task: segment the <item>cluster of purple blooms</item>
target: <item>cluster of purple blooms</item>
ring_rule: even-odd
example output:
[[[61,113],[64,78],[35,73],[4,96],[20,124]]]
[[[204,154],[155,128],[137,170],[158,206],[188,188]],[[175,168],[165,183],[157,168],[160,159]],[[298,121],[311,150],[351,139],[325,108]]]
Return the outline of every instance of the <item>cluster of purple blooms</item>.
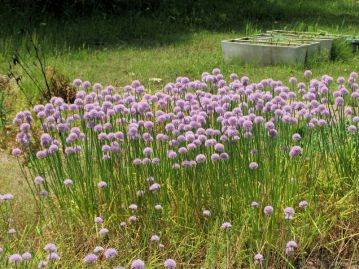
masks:
[[[347,79],[340,77],[336,81],[326,74],[319,79],[314,79],[310,70],[304,71],[305,82],[300,82],[294,77],[290,77],[288,87],[281,81],[266,78],[258,83],[250,83],[249,77],[231,74],[229,83],[225,80],[219,69],[213,69],[212,73],[202,73],[202,79],[192,81],[185,77],[180,77],[173,83],[166,84],[162,90],[154,93],[147,92],[144,86],[137,80],[124,87],[104,86],[98,83],[92,86],[88,81],[74,80],[73,84],[78,88],[75,101],[68,105],[62,98],[54,97],[46,105],[35,105],[33,112],[25,111],[16,114],[13,123],[18,126],[19,132],[16,137],[19,147],[13,149],[12,153],[16,158],[22,155],[37,157],[36,162],[50,165],[55,160],[78,161],[100,163],[101,169],[115,169],[119,163],[126,163],[121,168],[153,172],[157,166],[159,171],[185,172],[209,165],[232,165],[232,160],[236,158],[232,149],[241,145],[242,141],[253,141],[258,136],[263,141],[276,141],[287,130],[297,130],[297,126],[304,126],[310,132],[320,131],[329,126],[337,124],[336,113],[345,118],[347,134],[351,136],[358,135],[359,114],[357,108],[359,101],[359,86],[356,82],[359,75],[353,71]],[[283,143],[282,150],[288,163],[294,163],[306,154],[303,134],[294,131],[277,143]],[[54,180],[48,175],[34,177],[34,183],[41,196],[47,196],[51,190],[76,188],[81,179],[69,176],[61,178],[61,186],[51,189]],[[250,175],[258,174],[264,168],[260,148],[251,148],[246,152],[248,156],[246,166]],[[95,264],[99,258],[111,259],[119,255],[116,249],[98,246],[82,260],[87,264]],[[162,181],[157,181],[152,177],[148,177],[146,191],[137,188],[135,192],[138,199],[148,194],[155,196],[168,186]],[[121,228],[142,220],[134,213],[140,208],[136,203],[128,204],[129,213],[128,220],[120,223]],[[104,220],[100,217],[95,217],[97,235],[101,237],[109,237],[109,231],[104,225]],[[97,178],[95,183],[100,194],[112,187],[108,178]],[[54,246],[50,244],[44,248],[50,253],[43,265],[59,259]],[[284,219],[290,221],[295,217],[295,209],[287,206],[284,210]],[[298,247],[296,241],[289,241],[286,246],[286,255],[292,255]],[[270,204],[261,209],[267,219],[276,212]],[[21,254],[12,254],[9,259],[13,264],[26,260]],[[131,269],[142,269],[145,265],[142,260],[132,260]],[[164,263],[165,268],[176,268],[176,262],[168,258]],[[159,243],[159,248],[163,248],[158,235],[154,233],[149,240],[153,243]],[[221,226],[222,230],[229,231],[232,227],[231,222],[224,222]],[[210,219],[212,212],[208,209],[203,209],[203,219]],[[0,202],[13,199],[11,194],[0,195]],[[258,252],[254,257],[255,262],[260,262],[265,258]],[[309,205],[306,201],[301,201],[298,206],[303,210]],[[163,210],[161,204],[152,204],[157,211]],[[260,204],[254,201],[250,205],[256,209]],[[32,154],[34,148],[38,149],[34,156]],[[31,254],[24,256],[31,260]]]

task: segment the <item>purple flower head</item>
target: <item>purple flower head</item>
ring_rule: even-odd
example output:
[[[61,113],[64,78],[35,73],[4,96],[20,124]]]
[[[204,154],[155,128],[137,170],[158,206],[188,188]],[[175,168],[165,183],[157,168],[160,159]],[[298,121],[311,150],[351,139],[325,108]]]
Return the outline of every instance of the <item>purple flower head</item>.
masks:
[[[92,264],[96,262],[97,260],[97,256],[94,254],[92,253],[90,254],[86,256],[85,255],[84,262],[84,263],[88,264]]]
[[[265,207],[263,211],[265,215],[271,215],[272,214],[274,209],[273,208],[273,207],[269,205]]]
[[[160,239],[161,238],[157,235],[152,235],[150,239],[152,241],[159,241]]]
[[[300,146],[293,146],[290,151],[289,154],[290,157],[295,157],[301,154],[303,150],[302,149]]]
[[[60,259],[58,258],[60,258],[56,252],[52,252],[47,256],[47,260],[52,261],[56,261]]]
[[[198,154],[196,157],[196,161],[197,163],[201,163],[205,162],[206,158],[207,157],[203,154]]]
[[[209,217],[211,214],[212,213],[208,210],[204,210],[203,213],[204,218],[205,217]]]
[[[73,185],[73,181],[70,179],[65,179],[64,181],[64,185],[69,186]]]
[[[252,162],[249,164],[249,168],[253,170],[258,168],[258,164],[256,162]]]
[[[95,217],[95,223],[103,223],[103,219],[100,217]]]
[[[354,125],[350,125],[347,130],[349,131],[347,132],[356,133],[357,131],[357,127]]]
[[[227,222],[225,222],[221,225],[221,229],[226,230],[231,228],[232,227],[231,223]]]
[[[17,254],[14,254],[10,255],[9,260],[10,263],[14,263],[15,264],[20,263],[23,259],[21,255],[16,253]]]
[[[295,212],[295,211],[292,207],[288,207],[284,209],[285,219],[289,220],[293,219]]]
[[[104,254],[106,258],[106,259],[110,259],[116,257],[117,255],[117,250],[113,248],[111,248],[107,249],[104,253]]]
[[[309,77],[312,76],[312,71],[310,70],[305,70],[304,75],[305,77]]]
[[[158,205],[155,205],[155,209],[158,210],[162,210],[163,209],[161,205],[160,204],[156,204]]]
[[[137,210],[138,206],[135,204],[131,204],[129,207],[129,209],[133,210]]]
[[[252,202],[251,203],[251,207],[256,208],[260,205],[255,201],[254,201]]]
[[[107,235],[109,231],[107,228],[101,228],[99,232],[100,235],[103,236]]]
[[[48,263],[49,262],[44,261],[40,261],[38,264],[38,268],[43,268],[47,267]]]
[[[81,79],[76,79],[73,81],[73,85],[76,87],[78,87],[82,85],[82,83]]]
[[[136,220],[138,220],[136,216],[130,216],[128,220],[130,221],[128,222],[134,223],[138,221]]]
[[[22,259],[26,261],[30,260],[32,257],[31,253],[30,252],[26,252],[22,254]]]
[[[101,181],[98,183],[98,187],[101,188],[107,187],[107,183],[105,181]]]
[[[150,155],[154,152],[153,151],[150,147],[146,147],[143,151],[144,154],[146,155]]]
[[[142,260],[138,259],[137,259],[133,261],[132,261],[131,265],[131,269],[144,269],[145,265],[145,264]]]
[[[301,139],[301,135],[298,133],[296,133],[292,135],[292,139],[295,141],[299,141]]]
[[[51,243],[50,243],[46,245],[45,244],[44,250],[50,252],[56,252],[57,249],[55,245]]]
[[[99,253],[104,251],[104,248],[100,246],[96,246],[93,252],[95,253]]]
[[[16,157],[20,155],[22,152],[20,148],[14,148],[12,151],[12,155]]]
[[[161,184],[155,183],[153,184],[149,187],[149,189],[150,191],[155,192],[159,189],[160,189],[161,186],[159,185]]]
[[[264,258],[262,254],[259,253],[254,256],[254,260],[257,262],[260,262],[264,260]]]
[[[176,264],[175,260],[171,259],[167,259],[166,261],[165,259],[164,266],[165,267],[169,269],[174,269],[176,268]]]
[[[305,208],[308,206],[308,202],[304,200],[299,202],[299,207],[304,209]]]

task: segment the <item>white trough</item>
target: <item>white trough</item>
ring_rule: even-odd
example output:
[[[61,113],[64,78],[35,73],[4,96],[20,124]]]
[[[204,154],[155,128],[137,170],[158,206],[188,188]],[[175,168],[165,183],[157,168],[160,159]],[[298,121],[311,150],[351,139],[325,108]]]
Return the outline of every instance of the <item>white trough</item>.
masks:
[[[294,42],[290,44],[286,43],[273,43],[267,40],[250,40],[250,38],[243,38],[241,39],[225,40],[221,42],[221,44],[225,62],[229,63],[237,61],[243,63],[248,63],[262,65],[277,65],[281,64],[294,65],[303,65],[309,55],[318,51],[319,43],[317,42],[306,42],[296,43]]]

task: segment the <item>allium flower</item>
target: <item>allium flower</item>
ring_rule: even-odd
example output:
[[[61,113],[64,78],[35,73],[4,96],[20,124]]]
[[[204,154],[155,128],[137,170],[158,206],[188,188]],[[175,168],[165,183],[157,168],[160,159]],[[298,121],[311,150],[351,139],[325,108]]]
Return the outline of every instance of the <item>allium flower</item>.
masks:
[[[225,222],[221,225],[221,229],[226,230],[226,229],[230,229],[232,227],[231,223],[227,222]]]
[[[173,269],[176,268],[176,264],[175,260],[171,259],[167,259],[166,261],[165,259],[164,266],[169,269]]]
[[[147,147],[143,150],[143,153],[146,155],[150,155],[154,152],[153,151],[151,148]]]
[[[209,217],[211,214],[212,213],[208,210],[204,210],[203,213],[204,218],[205,217]]]
[[[259,253],[254,256],[254,260],[257,262],[259,262],[263,261],[264,258],[262,254]]]
[[[252,162],[249,164],[249,168],[253,170],[258,168],[258,164],[256,162]]]
[[[11,256],[10,254],[9,261],[11,263],[15,263],[13,264],[19,263],[23,260],[22,256],[19,254],[12,254]]]
[[[104,254],[106,258],[106,259],[110,259],[116,257],[117,255],[117,250],[113,248],[111,248],[107,249],[104,253]]]
[[[99,253],[104,251],[104,248],[100,246],[96,246],[93,252],[95,253]]]
[[[97,257],[96,255],[91,253],[92,254],[90,254],[86,256],[85,255],[84,262],[84,263],[88,264],[92,264],[96,262],[97,261]]]
[[[289,256],[294,254],[295,250],[298,246],[296,242],[294,241],[289,241],[286,245],[286,254],[289,255]]]
[[[309,77],[312,76],[312,71],[310,70],[305,70],[304,75],[305,77]]]
[[[295,141],[299,141],[301,139],[301,135],[298,133],[296,133],[292,135],[292,139]]]
[[[59,258],[58,254],[56,252],[52,252],[47,256],[47,260],[48,260],[51,261],[49,260],[57,261]]]
[[[269,205],[265,207],[264,210],[263,209],[265,215],[271,215],[272,214],[274,209],[273,208],[273,207]]]
[[[160,250],[163,250],[165,248],[164,244],[161,243],[158,245]]]
[[[81,86],[82,84],[82,83],[81,79],[76,79],[73,81],[73,85],[77,87]]]
[[[302,152],[302,148],[299,146],[293,146],[289,153],[290,158],[291,157],[295,157],[301,154]]]
[[[103,219],[100,217],[95,217],[95,223],[103,223]]]
[[[49,194],[47,190],[41,190],[40,192],[40,196],[45,197],[49,195],[47,194]]]
[[[206,158],[207,157],[203,154],[200,154],[196,156],[196,161],[197,163],[201,163],[205,162]]]
[[[25,253],[21,255],[22,259],[25,261],[29,261],[32,257],[31,253],[29,252],[25,252]]]
[[[153,192],[157,191],[160,187],[160,185],[161,184],[156,183],[152,184],[149,188],[149,190]]]
[[[47,267],[48,263],[49,262],[44,261],[40,261],[38,264],[38,268],[43,268]]]
[[[357,131],[357,127],[354,125],[350,125],[347,130],[352,133],[356,133]]]
[[[135,216],[130,216],[128,220],[129,220],[129,222],[133,223],[137,221],[137,217]]]
[[[153,241],[159,241],[160,239],[161,238],[157,235],[152,235],[150,240]]]
[[[22,150],[18,148],[14,148],[12,151],[12,155],[15,156],[15,157],[20,155],[22,151],[20,151]]]
[[[71,179],[67,179],[65,180],[64,181],[64,185],[68,186],[73,185],[73,181]]]
[[[99,232],[100,235],[103,236],[107,235],[109,231],[107,228],[101,228]]]
[[[155,204],[155,209],[158,210],[162,210],[163,209],[161,205],[157,204],[156,206]]]
[[[132,261],[131,265],[131,269],[144,269],[145,265],[145,264],[142,260],[138,259],[137,259],[133,261]]]
[[[260,205],[255,201],[254,201],[252,202],[251,203],[251,207],[256,208]]]
[[[137,210],[138,206],[135,204],[131,204],[129,207],[129,209],[133,210]]]
[[[50,243],[46,245],[45,244],[44,250],[50,252],[56,252],[57,249],[55,245],[51,243]]]
[[[107,183],[105,181],[101,181],[98,183],[98,187],[101,188],[107,187]]]
[[[293,219],[295,212],[295,211],[292,207],[288,207],[284,209],[285,219],[289,220]]]
[[[36,176],[34,180],[35,184],[39,185],[43,183],[44,181],[44,179],[40,176]]]
[[[306,208],[308,206],[308,202],[304,200],[300,202],[299,203],[299,207],[302,208]]]

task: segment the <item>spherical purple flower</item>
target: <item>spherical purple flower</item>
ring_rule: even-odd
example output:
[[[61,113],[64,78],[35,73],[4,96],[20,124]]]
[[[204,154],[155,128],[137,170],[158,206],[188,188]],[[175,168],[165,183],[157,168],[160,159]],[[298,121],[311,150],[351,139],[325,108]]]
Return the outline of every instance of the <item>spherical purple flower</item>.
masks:
[[[109,231],[107,228],[101,228],[99,232],[100,235],[103,236],[107,235]]]
[[[156,206],[155,204],[155,209],[158,210],[162,210],[163,209],[161,205],[157,204]]]
[[[43,190],[40,191],[40,196],[44,197],[48,196],[49,192],[48,194],[48,191],[43,189]]]
[[[197,163],[201,163],[205,162],[206,158],[207,157],[203,154],[198,154],[196,157],[196,161]]]
[[[254,258],[255,262],[259,262],[263,261],[264,258],[262,254],[258,253],[254,256]]]
[[[95,253],[99,253],[104,251],[104,248],[100,246],[96,246],[93,252]]]
[[[298,133],[296,133],[292,135],[292,139],[295,141],[299,141],[301,139],[301,135]]]
[[[226,229],[230,229],[232,227],[231,223],[227,222],[225,222],[221,225],[221,229],[226,230]]]
[[[302,152],[302,148],[299,146],[293,146],[289,153],[290,158],[291,157],[295,157],[301,154]]]
[[[117,255],[117,250],[113,248],[111,248],[107,249],[104,253],[104,254],[106,258],[106,259],[110,259],[116,257]]]
[[[129,209],[133,210],[137,210],[138,206],[135,204],[131,204],[129,207]]]
[[[143,151],[144,154],[147,155],[151,155],[153,152],[152,148],[148,147],[146,147]]]
[[[38,264],[38,268],[43,268],[47,267],[48,263],[45,261],[40,261]]]
[[[132,223],[137,222],[137,217],[135,216],[130,216],[128,220],[130,220],[128,221]]]
[[[269,215],[271,215],[272,214],[274,209],[273,208],[273,207],[269,205],[265,207],[263,211],[264,211],[264,214]]]
[[[309,77],[312,76],[312,71],[310,70],[305,70],[304,75],[305,77]]]
[[[85,255],[84,262],[84,263],[88,264],[92,264],[96,262],[97,260],[97,256],[94,254],[92,253],[90,254],[86,256]]]
[[[55,245],[51,243],[50,243],[46,245],[45,244],[44,250],[50,252],[55,252],[57,249]]]
[[[155,234],[156,235],[152,235],[150,239],[152,241],[159,241],[160,239],[160,237],[159,236]]]
[[[70,179],[65,179],[64,181],[64,185],[68,186],[73,185],[73,181]]]
[[[22,152],[20,148],[14,148],[12,151],[12,155],[16,157],[17,156],[19,156]]]
[[[299,202],[299,207],[304,209],[305,208],[308,206],[308,202],[304,200]]]
[[[76,79],[73,81],[73,85],[76,87],[78,87],[82,85],[82,83],[81,79]]]
[[[56,261],[60,258],[56,252],[52,252],[47,256],[47,260],[48,260],[51,261],[49,260]]]
[[[209,217],[211,214],[212,213],[208,210],[204,210],[203,213],[204,218],[205,217]]]
[[[157,191],[160,187],[160,185],[161,184],[156,183],[152,184],[149,188],[149,190],[153,192]]]
[[[107,183],[105,181],[101,181],[98,183],[98,187],[101,188],[107,187]]]
[[[16,253],[17,254],[14,254],[10,255],[9,260],[10,263],[14,263],[15,264],[20,263],[23,259],[21,255]]]
[[[145,264],[142,260],[138,259],[137,259],[133,261],[132,261],[131,265],[131,269],[144,269],[145,265]]]
[[[253,170],[258,168],[258,164],[256,162],[252,162],[249,164],[249,168]]]
[[[176,268],[176,264],[175,260],[171,259],[167,259],[166,261],[165,259],[164,266],[169,269],[173,269]]]
[[[295,211],[292,207],[288,207],[284,209],[285,219],[289,220],[293,219],[295,212]]]
[[[296,242],[294,241],[288,241],[288,243],[286,245],[286,254],[290,256],[290,255],[294,255],[292,254],[296,251],[295,250],[298,246]]]
[[[103,223],[103,219],[100,217],[95,217],[95,223]]]
[[[31,253],[27,252],[26,252],[22,254],[22,259],[26,261],[30,260],[32,257]]]
[[[347,130],[352,133],[356,133],[357,131],[357,127],[354,125],[350,125]]]
[[[255,201],[254,201],[252,202],[251,203],[251,207],[256,208],[260,205]]]
[[[214,148],[215,148],[215,150],[219,152],[223,152],[224,150],[224,145],[220,143],[217,143]]]

